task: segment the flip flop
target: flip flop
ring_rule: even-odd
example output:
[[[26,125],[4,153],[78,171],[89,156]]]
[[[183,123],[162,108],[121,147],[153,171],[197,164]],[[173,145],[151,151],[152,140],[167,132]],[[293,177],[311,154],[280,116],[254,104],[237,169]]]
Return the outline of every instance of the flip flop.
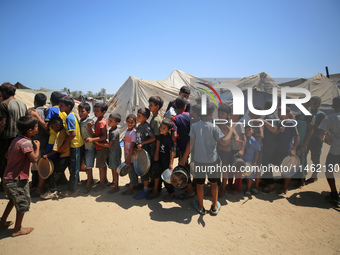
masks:
[[[252,195],[250,191],[248,189],[246,192],[245,190],[244,196],[249,197],[247,198],[251,198]]]
[[[149,192],[143,190],[139,192],[133,197],[137,200],[140,200],[148,196]]]
[[[268,186],[261,188],[261,191],[265,193],[269,193],[273,192],[272,188],[271,190]]]
[[[217,201],[217,203],[218,207],[216,211],[213,210],[213,205],[211,205],[210,213],[212,216],[216,216],[218,213],[221,207],[221,205],[219,201]]]
[[[205,208],[203,206],[203,210],[200,210],[198,206],[198,201],[196,198],[194,201],[193,199],[192,205],[195,210],[201,215],[205,215],[207,212]]]
[[[259,192],[259,190],[255,188],[254,187],[251,191],[252,196],[253,195],[257,195]]]
[[[72,195],[73,193],[64,192],[60,192],[59,195],[63,197],[68,197]]]

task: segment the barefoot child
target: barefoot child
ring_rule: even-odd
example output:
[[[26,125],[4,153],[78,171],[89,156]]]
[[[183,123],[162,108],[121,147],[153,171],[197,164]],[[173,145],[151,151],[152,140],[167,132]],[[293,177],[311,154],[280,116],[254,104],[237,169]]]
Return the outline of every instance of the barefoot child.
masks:
[[[34,163],[38,161],[40,145],[39,141],[35,140],[33,142],[36,147],[34,151],[31,139],[38,131],[38,120],[32,116],[24,116],[19,119],[17,123],[17,127],[21,134],[13,140],[8,151],[8,162],[4,174],[3,186],[6,194],[10,201],[9,201],[0,221],[0,228],[4,228],[13,224],[13,222],[8,222],[7,219],[14,206],[15,206],[17,212],[16,216],[16,220],[12,235],[14,237],[27,234],[33,231],[33,228],[23,228],[22,223],[24,215],[29,210],[30,204],[29,179],[29,174],[30,162]]]
[[[95,133],[92,129],[93,122],[88,123],[89,127],[91,127],[90,131],[92,136],[85,139],[85,143],[96,142],[103,142],[107,140],[107,136],[108,125],[104,115],[109,107],[104,103],[96,103],[94,106],[94,113],[97,120],[94,125],[95,125]],[[107,162],[109,150],[105,147],[99,144],[95,144],[96,152],[96,167],[99,168],[100,180],[100,185],[94,189],[100,190],[101,189],[105,189],[105,185],[107,181]]]
[[[130,182],[128,190],[127,190],[121,193],[124,195],[132,195],[133,193],[134,188],[138,183],[138,177],[133,168],[133,155],[136,142],[136,133],[135,126],[136,128],[137,119],[135,115],[131,114],[127,116],[126,120],[127,128],[128,128],[125,134],[124,143],[124,154],[125,162],[127,166],[132,166],[132,168],[129,173],[129,176]]]
[[[119,177],[117,171],[117,169],[121,162],[121,155],[120,140],[119,142],[120,135],[117,127],[121,121],[121,116],[122,115],[118,114],[111,113],[109,117],[109,118],[108,126],[110,126],[109,135],[109,143],[97,142],[95,143],[97,144],[107,148],[109,148],[109,156],[108,165],[111,170],[112,170],[113,181],[114,187],[107,193],[111,194],[115,193],[120,190],[119,189]]]
[[[86,170],[87,176],[87,180],[86,187],[83,193],[87,193],[91,190],[93,182],[93,172],[92,168],[94,167],[95,156],[96,150],[95,151],[95,146],[92,142],[88,142],[87,138],[92,138],[91,134],[92,126],[93,125],[88,125],[89,123],[93,123],[93,121],[89,116],[91,109],[90,105],[87,103],[81,103],[78,107],[78,111],[80,119],[80,123],[79,123],[81,131],[82,138],[84,142],[84,154],[83,154]]]

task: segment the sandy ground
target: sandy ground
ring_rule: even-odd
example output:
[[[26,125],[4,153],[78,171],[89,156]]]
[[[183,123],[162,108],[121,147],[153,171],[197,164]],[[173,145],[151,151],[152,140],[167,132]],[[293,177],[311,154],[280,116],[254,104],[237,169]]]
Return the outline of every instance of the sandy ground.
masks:
[[[285,196],[261,193],[252,199],[244,198],[242,194],[234,195],[228,194],[220,200],[222,207],[220,213],[215,217],[209,215],[199,216],[191,206],[192,200],[167,202],[160,200],[167,194],[164,188],[161,197],[151,201],[145,200],[137,201],[130,196],[126,197],[119,193],[125,189],[124,185],[128,182],[128,176],[120,179],[121,191],[113,195],[107,194],[108,189],[98,192],[92,192],[87,196],[82,196],[43,201],[38,198],[32,198],[31,211],[25,215],[24,225],[36,228],[30,235],[11,238],[12,228],[0,231],[0,254],[111,254],[185,254],[205,254],[209,253],[222,254],[232,253],[237,254],[340,254],[340,209],[335,207],[324,199],[329,190],[327,182],[324,178],[297,190],[290,190]],[[7,203],[3,191],[0,195],[0,208],[2,212]],[[321,163],[324,163],[329,147],[324,145]],[[205,197],[204,206],[210,208],[210,197]],[[9,216],[9,220],[15,220],[15,211]],[[86,174],[81,172],[81,179],[86,179]],[[98,170],[94,169],[95,175],[98,179]],[[336,183],[340,186],[339,178]]]

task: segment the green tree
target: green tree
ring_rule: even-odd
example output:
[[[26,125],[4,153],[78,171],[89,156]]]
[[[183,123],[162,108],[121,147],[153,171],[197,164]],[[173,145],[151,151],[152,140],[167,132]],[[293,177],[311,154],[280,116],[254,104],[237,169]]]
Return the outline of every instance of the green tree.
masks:
[[[91,91],[87,91],[86,96],[89,97],[94,97],[94,93]]]

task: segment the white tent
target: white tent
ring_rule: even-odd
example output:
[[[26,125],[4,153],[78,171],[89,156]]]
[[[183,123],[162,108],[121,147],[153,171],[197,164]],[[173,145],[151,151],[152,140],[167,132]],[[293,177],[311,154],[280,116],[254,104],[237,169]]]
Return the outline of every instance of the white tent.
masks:
[[[322,106],[326,106],[328,107],[332,105],[332,99],[335,97],[340,96],[339,90],[334,82],[333,82],[328,78],[324,76],[320,73],[319,73],[297,86],[294,87],[299,88],[304,88],[310,91],[311,92],[311,96],[317,96],[321,97],[321,102]],[[297,95],[291,95],[287,94],[293,98],[297,98],[299,96]]]
[[[146,80],[130,76],[120,88],[114,96],[114,97],[109,100],[108,105],[108,110],[105,116],[107,119],[110,113],[118,113],[122,116],[122,120],[120,129],[120,133],[125,130],[126,126],[125,121],[126,116],[132,113],[137,114],[137,110],[142,107],[148,107],[148,99],[152,96],[160,96],[164,101],[164,105],[160,111],[161,116],[164,114],[169,102],[177,98],[181,87],[185,85],[191,88],[190,100],[193,101],[199,96],[200,92],[193,86],[198,82],[210,83],[209,82],[186,73],[178,70],[174,70],[169,77],[163,80],[153,81]]]
[[[275,88],[279,88],[274,79],[270,77],[267,73],[261,71],[261,73],[247,77],[242,78],[234,80],[229,80],[220,82],[220,86],[227,85],[232,85],[236,86],[242,90],[244,94],[244,108],[246,112],[248,108],[247,103],[247,94],[246,92],[249,87],[253,88],[253,102],[254,106],[259,105],[263,107],[266,100],[272,99],[272,90],[275,86]],[[233,99],[232,95],[230,91],[226,89],[221,89],[221,97],[222,101],[229,104],[233,104]]]
[[[14,97],[19,100],[23,102],[27,107],[28,108],[34,107],[34,100],[35,94],[33,93],[27,92],[17,89]]]

